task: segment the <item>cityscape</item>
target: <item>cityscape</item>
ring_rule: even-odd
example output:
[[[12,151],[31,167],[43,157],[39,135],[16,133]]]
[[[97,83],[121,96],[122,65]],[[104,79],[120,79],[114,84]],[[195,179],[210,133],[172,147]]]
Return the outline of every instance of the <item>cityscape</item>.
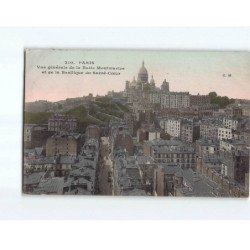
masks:
[[[198,94],[202,90],[197,89],[197,94],[192,94],[184,89],[172,91],[172,86],[167,76],[159,83],[155,81],[154,76],[150,74],[143,59],[138,68],[138,74],[125,82],[121,91],[115,91],[109,88],[104,96],[91,93],[58,101],[41,100],[25,102],[23,136],[23,193],[28,194],[89,195],[138,196],[218,197],[249,197],[250,106],[250,100],[217,95],[216,89],[206,94]],[[221,75],[222,78],[229,78],[234,76],[230,72]]]

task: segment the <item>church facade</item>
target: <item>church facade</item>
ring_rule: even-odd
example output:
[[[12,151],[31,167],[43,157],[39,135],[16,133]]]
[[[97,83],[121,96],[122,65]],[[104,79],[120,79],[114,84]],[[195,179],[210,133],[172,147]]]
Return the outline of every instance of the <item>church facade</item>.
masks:
[[[161,109],[170,108],[186,108],[190,106],[190,97],[189,92],[171,92],[169,88],[169,82],[167,82],[165,78],[160,87],[156,87],[155,81],[152,75],[149,81],[148,72],[145,66],[144,60],[143,61],[136,80],[134,76],[133,81],[126,81],[125,91],[125,95],[128,99],[128,103],[135,104],[143,105],[147,106],[157,104]]]

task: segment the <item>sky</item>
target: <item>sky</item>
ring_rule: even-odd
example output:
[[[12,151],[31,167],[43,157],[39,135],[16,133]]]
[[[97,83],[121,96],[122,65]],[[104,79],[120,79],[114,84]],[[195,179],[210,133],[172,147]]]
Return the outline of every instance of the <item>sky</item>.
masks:
[[[231,98],[250,99],[250,53],[246,52],[192,51],[140,50],[99,50],[65,49],[56,50],[50,49],[32,49],[26,51],[25,70],[25,101],[30,102],[38,100],[57,101],[69,98],[85,96],[91,93],[94,95],[105,95],[110,90],[119,91],[124,90],[126,80],[132,81],[133,77],[137,78],[143,59],[150,78],[153,75],[156,84],[159,88],[165,78],[170,84],[170,91],[187,91],[191,94],[207,94],[212,91],[216,91],[218,95],[227,96]],[[65,64],[65,61],[74,61],[73,66],[85,66],[78,62],[89,61],[95,62],[92,66],[122,67],[125,70],[119,71],[121,75],[103,75],[83,74],[79,75],[65,74],[48,74],[48,68],[46,74],[42,74],[42,70],[36,66],[70,66],[70,64]],[[89,70],[83,70],[84,73]]]

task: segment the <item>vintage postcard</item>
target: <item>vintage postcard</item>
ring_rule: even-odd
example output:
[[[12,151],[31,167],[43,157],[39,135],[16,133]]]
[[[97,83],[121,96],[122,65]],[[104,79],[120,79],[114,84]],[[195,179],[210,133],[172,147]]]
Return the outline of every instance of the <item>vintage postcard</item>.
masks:
[[[249,52],[219,51],[178,51],[156,50],[108,50],[86,49],[26,49],[24,54],[25,58],[23,147],[23,193],[28,194],[92,195],[137,196],[225,197],[249,197],[250,102],[250,56]]]

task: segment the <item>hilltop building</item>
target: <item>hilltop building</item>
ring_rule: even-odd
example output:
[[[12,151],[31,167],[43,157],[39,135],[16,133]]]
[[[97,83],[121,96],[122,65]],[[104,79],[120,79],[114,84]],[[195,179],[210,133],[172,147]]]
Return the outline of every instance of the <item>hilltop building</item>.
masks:
[[[151,106],[158,105],[163,109],[168,108],[184,108],[190,106],[190,96],[188,92],[171,92],[169,88],[169,82],[167,82],[165,78],[160,88],[156,87],[155,81],[152,74],[150,81],[149,79],[148,72],[143,61],[136,80],[135,81],[135,76],[132,81],[126,81],[125,91],[125,95],[128,99],[128,103],[135,104],[133,103],[143,104],[143,106],[150,104]]]

